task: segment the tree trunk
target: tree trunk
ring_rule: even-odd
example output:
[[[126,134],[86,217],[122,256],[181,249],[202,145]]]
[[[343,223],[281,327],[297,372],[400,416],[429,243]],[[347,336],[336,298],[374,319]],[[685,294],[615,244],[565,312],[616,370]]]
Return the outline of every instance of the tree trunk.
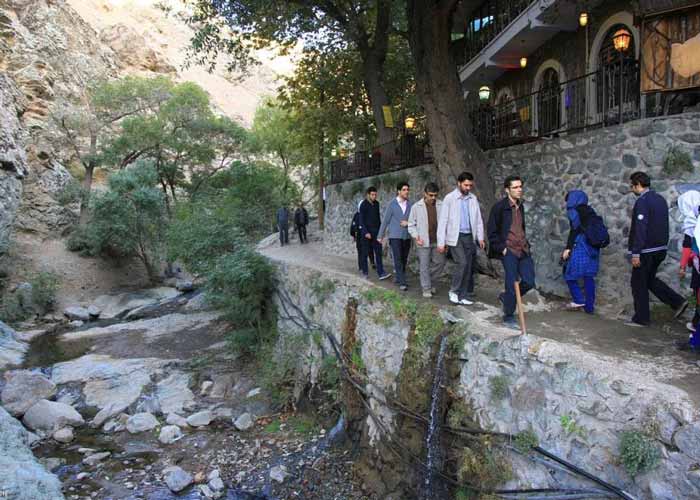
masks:
[[[325,216],[324,196],[325,184],[325,177],[324,158],[325,154],[324,147],[324,133],[322,132],[319,138],[319,191],[318,212],[319,226],[321,230],[324,230]]]
[[[88,220],[88,212],[91,189],[95,167],[94,163],[91,162],[84,166],[85,170],[85,177],[83,181],[83,189],[84,193],[82,194],[80,202],[79,225],[84,226]]]
[[[443,177],[456,177],[462,170],[474,173],[476,187],[485,217],[495,199],[494,181],[488,170],[486,157],[471,133],[471,127],[459,77],[456,57],[451,50],[451,29],[455,9],[458,2],[454,0],[429,1],[425,0],[407,0],[407,11],[409,30],[409,40],[416,70],[416,81],[418,96],[425,112],[435,162]]]
[[[363,78],[364,84],[372,109],[375,124],[377,131],[377,145],[382,145],[389,144],[394,138],[393,129],[386,126],[384,118],[383,107],[389,105],[389,100],[384,86],[383,77],[383,60],[379,61],[377,57],[370,55],[365,59],[363,56]]]

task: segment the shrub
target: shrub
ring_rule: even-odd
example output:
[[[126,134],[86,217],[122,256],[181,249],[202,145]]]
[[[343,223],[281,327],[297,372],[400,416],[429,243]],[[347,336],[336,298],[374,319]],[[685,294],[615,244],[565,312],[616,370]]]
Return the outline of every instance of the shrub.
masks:
[[[498,375],[490,378],[489,380],[489,384],[491,392],[491,396],[492,400],[502,400],[506,398],[508,394],[508,378],[503,375]]]
[[[581,437],[585,437],[586,433],[585,429],[577,424],[575,420],[572,416],[568,415],[562,415],[560,418],[560,423],[564,431],[568,434],[576,434]]]
[[[29,281],[32,286],[32,303],[43,312],[52,310],[55,304],[57,290],[59,283],[58,277],[54,274],[50,272],[39,272]]]
[[[622,433],[620,445],[620,461],[627,471],[632,476],[646,472],[654,468],[658,463],[660,459],[660,453],[657,445],[650,437],[640,431],[630,430]]]
[[[55,199],[62,207],[76,203],[82,203],[86,198],[87,192],[80,182],[72,178],[62,189],[55,194]]]
[[[495,449],[489,437],[483,437],[475,441],[469,447],[465,447],[462,451],[457,474],[459,480],[470,483],[483,490],[493,490],[499,485],[509,480],[512,476],[512,471],[502,454],[499,450]]]
[[[17,294],[7,294],[0,303],[0,320],[8,324],[14,324],[26,320],[29,316],[28,311],[22,307]]]
[[[539,441],[537,436],[533,430],[529,429],[521,432],[516,435],[514,441],[514,445],[517,450],[522,453],[527,453],[533,448],[539,445]]]
[[[693,166],[690,154],[678,145],[672,145],[669,149],[664,159],[663,170],[667,175],[677,175],[684,172],[693,172]]]

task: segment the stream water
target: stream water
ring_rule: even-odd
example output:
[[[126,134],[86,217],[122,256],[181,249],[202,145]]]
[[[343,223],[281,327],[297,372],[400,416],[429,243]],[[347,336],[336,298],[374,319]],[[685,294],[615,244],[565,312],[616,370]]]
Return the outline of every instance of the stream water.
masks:
[[[426,436],[426,443],[427,455],[426,462],[427,468],[424,483],[424,498],[427,500],[435,497],[434,484],[434,470],[440,463],[439,415],[440,403],[442,392],[442,387],[444,376],[444,360],[447,344],[447,335],[442,336],[436,362],[435,374],[431,390],[431,399],[428,430]]]

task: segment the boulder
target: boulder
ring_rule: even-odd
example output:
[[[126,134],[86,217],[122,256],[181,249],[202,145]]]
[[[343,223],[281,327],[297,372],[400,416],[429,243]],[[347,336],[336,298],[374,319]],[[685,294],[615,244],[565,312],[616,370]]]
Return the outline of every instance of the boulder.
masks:
[[[6,383],[0,395],[0,399],[2,404],[9,413],[16,417],[20,417],[32,406],[40,400],[52,398],[56,393],[56,385],[41,373],[27,370],[7,371],[4,376]]]
[[[164,444],[171,444],[175,442],[181,438],[183,434],[179,426],[173,425],[167,425],[161,429],[159,437],[159,441]]]
[[[29,408],[24,415],[22,422],[30,429],[51,432],[67,425],[75,427],[82,426],[84,423],[83,417],[74,409],[70,406],[63,403],[49,401],[44,399],[39,401]]]
[[[86,322],[90,320],[90,315],[88,309],[80,306],[71,306],[64,309],[64,316],[71,320],[77,320]]]
[[[182,491],[194,482],[193,476],[185,471],[181,468],[176,466],[171,466],[163,470],[164,479],[169,489],[176,493]]]
[[[83,464],[91,467],[96,465],[103,460],[107,458],[111,455],[111,452],[102,452],[98,453],[92,454],[82,460]]]
[[[93,301],[92,305],[101,310],[100,318],[107,319],[121,317],[132,310],[142,306],[155,304],[163,300],[172,299],[181,293],[175,289],[168,287],[159,287],[136,292],[132,292],[113,295],[103,295],[98,297]]]
[[[156,428],[159,424],[158,420],[150,413],[145,412],[143,413],[139,413],[129,417],[126,423],[126,427],[129,432],[133,434],[148,431]]]
[[[246,397],[248,398],[252,398],[257,396],[261,394],[262,390],[261,388],[254,388],[247,393]]]
[[[236,428],[240,431],[246,431],[254,426],[254,422],[252,416],[246,412],[239,416],[233,423]]]
[[[685,425],[676,431],[673,437],[673,440],[678,449],[692,458],[693,460],[700,461],[700,421],[699,421]]]
[[[94,428],[98,428],[102,426],[108,419],[121,413],[127,409],[128,405],[123,402],[115,402],[111,403],[100,410],[95,416],[92,421],[90,425]]]
[[[21,500],[62,500],[61,484],[56,476],[48,472],[44,466],[39,463],[29,447],[32,440],[31,435],[20,423],[0,406],[0,489],[6,497]]]
[[[175,425],[181,428],[189,427],[187,420],[183,417],[175,413],[168,414],[166,419],[166,423],[170,425]]]
[[[173,372],[167,377],[157,383],[156,390],[156,396],[159,404],[160,410],[163,414],[178,413],[194,406],[194,400],[195,396],[189,388],[190,378],[189,374],[181,372]]]
[[[0,322],[0,370],[3,370],[10,366],[16,366],[21,365],[24,358],[24,354],[28,349],[28,344],[24,342],[19,341],[16,332],[11,328],[1,321]]]
[[[101,313],[101,309],[93,304],[94,305],[90,305],[87,309],[89,316],[93,319],[95,319],[99,317]]]
[[[211,390],[213,386],[214,385],[212,381],[207,380],[207,381],[202,382],[200,390],[200,395],[203,396],[207,396]]]
[[[224,483],[223,482],[220,477],[215,477],[210,479],[208,484],[210,488],[214,491],[222,491],[225,487]]]
[[[289,475],[285,466],[284,465],[280,465],[272,468],[269,473],[270,479],[275,481],[279,483],[283,483]]]
[[[199,293],[191,298],[184,307],[184,310],[188,312],[197,312],[207,310],[208,306],[205,295],[204,293]]]
[[[176,283],[176,289],[179,291],[184,292],[188,292],[194,290],[194,285],[192,281],[190,280],[178,280]]]
[[[64,427],[54,432],[53,439],[61,443],[69,443],[73,441],[74,435],[72,427]]]
[[[212,412],[208,410],[204,410],[191,415],[187,419],[187,424],[193,427],[198,427],[205,426],[209,425],[214,418]]]

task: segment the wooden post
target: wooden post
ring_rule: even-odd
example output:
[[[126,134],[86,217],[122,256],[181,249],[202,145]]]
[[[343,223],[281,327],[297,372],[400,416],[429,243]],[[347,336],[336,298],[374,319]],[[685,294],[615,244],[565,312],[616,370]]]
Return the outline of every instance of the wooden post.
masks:
[[[521,334],[526,334],[526,327],[523,306],[522,298],[520,290],[520,281],[515,281],[514,285],[517,305],[519,323],[521,331]]]

